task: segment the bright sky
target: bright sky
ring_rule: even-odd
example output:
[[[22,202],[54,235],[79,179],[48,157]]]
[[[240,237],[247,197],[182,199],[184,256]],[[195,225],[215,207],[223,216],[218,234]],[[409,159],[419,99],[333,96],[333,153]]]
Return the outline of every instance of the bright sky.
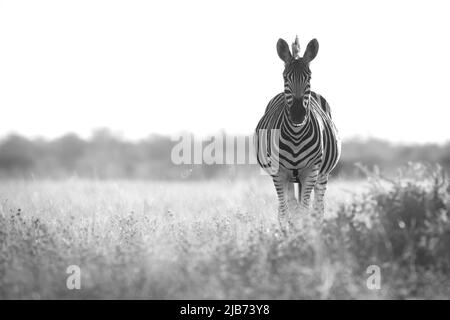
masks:
[[[211,134],[223,129],[230,133],[252,133],[269,100],[283,88],[282,77],[283,64],[276,54],[276,41],[281,37],[291,43],[298,33],[303,51],[310,39],[317,38],[320,45],[318,56],[311,64],[313,90],[325,96],[330,103],[335,120],[342,137],[371,136],[406,142],[444,141],[450,138],[449,120],[450,108],[447,97],[450,80],[449,2],[444,0],[402,1],[210,1],[158,1],[68,0],[40,1],[0,0],[0,136],[13,132],[34,136],[55,137],[70,131],[87,137],[95,127],[108,127],[131,139],[145,137],[152,133],[170,134],[186,130],[202,135]]]

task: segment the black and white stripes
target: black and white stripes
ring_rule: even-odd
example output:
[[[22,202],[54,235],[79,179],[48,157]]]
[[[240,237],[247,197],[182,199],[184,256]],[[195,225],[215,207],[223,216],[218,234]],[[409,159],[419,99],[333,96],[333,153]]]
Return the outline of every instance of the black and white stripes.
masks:
[[[283,229],[287,227],[287,222],[300,218],[299,214],[288,217],[288,206],[297,204],[294,193],[294,183],[299,183],[298,203],[302,211],[308,209],[312,190],[314,190],[314,211],[321,217],[324,211],[324,205],[323,201],[329,174],[336,165],[340,155],[340,142],[336,128],[331,118],[330,108],[326,100],[318,94],[310,90],[311,72],[309,68],[309,63],[316,56],[318,49],[318,40],[311,40],[302,58],[298,56],[299,46],[297,38],[293,45],[294,56],[290,55],[289,47],[285,41],[280,39],[277,44],[278,55],[285,62],[284,79],[284,92],[277,95],[269,102],[264,115],[259,122],[256,129],[255,141],[258,163],[272,176],[278,196],[279,204],[279,220]],[[273,138],[273,132],[278,132],[277,141]]]

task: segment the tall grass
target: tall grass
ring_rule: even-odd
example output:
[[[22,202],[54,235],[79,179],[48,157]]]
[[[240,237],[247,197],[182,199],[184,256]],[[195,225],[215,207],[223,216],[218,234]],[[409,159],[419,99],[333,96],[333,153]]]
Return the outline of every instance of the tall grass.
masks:
[[[86,180],[48,181],[7,181],[0,184],[0,298],[62,299],[93,298],[181,299],[186,298],[284,299],[387,298],[449,298],[450,207],[448,179],[439,167],[429,167],[417,164],[403,168],[395,178],[388,179],[375,172],[368,172],[368,182],[341,181],[330,185],[326,218],[319,235],[306,228],[285,237],[279,232],[276,217],[276,199],[272,184],[267,177],[250,182],[158,183],[118,181],[111,182]],[[68,290],[66,286],[66,268],[77,264],[81,269],[81,290]],[[366,284],[368,276],[366,270],[369,265],[378,265],[381,270],[381,290],[370,290]]]

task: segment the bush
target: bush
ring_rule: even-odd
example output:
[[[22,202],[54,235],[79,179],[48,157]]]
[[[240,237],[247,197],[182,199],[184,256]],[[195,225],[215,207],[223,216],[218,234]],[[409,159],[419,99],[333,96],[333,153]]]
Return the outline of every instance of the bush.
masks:
[[[326,227],[330,236],[337,240],[350,251],[357,260],[366,264],[371,260],[380,263],[389,263],[399,267],[424,268],[448,272],[450,265],[450,223],[449,219],[450,197],[449,179],[444,170],[438,164],[434,166],[414,163],[399,170],[395,178],[391,179],[386,178],[375,169],[372,173],[362,168],[368,176],[371,185],[368,191],[359,196],[352,203],[342,204],[338,210],[336,219],[328,220]]]

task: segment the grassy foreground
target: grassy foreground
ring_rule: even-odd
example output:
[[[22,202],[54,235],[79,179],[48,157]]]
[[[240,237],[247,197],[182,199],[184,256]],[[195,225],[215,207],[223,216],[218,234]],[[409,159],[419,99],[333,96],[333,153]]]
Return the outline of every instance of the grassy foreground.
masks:
[[[366,181],[334,181],[329,186],[326,217],[320,237],[306,228],[286,237],[279,234],[276,216],[276,196],[269,177],[259,177],[249,182],[164,182],[98,181],[73,179],[62,181],[4,181],[0,183],[0,299],[41,299],[115,298],[124,299],[311,299],[341,299],[450,298],[450,201],[448,180],[440,169],[416,165],[404,169],[397,179],[385,180],[374,174]],[[66,285],[67,269],[72,264],[81,268],[81,290],[69,290]],[[367,285],[369,265],[379,266],[381,273],[380,290],[370,290]]]

